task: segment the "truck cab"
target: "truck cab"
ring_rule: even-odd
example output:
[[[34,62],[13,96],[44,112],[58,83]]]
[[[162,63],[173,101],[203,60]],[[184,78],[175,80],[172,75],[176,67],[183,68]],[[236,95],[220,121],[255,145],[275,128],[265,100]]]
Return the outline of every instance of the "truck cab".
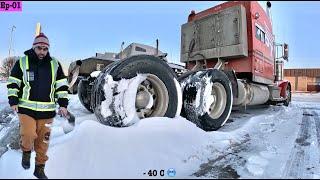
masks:
[[[228,63],[224,66],[234,70],[239,78],[246,78],[255,82],[266,84],[270,84],[274,83],[274,64],[275,60],[274,53],[274,38],[271,21],[264,9],[257,2],[251,1],[239,1],[235,2],[226,2],[206,10],[196,13],[193,10],[188,17],[188,22],[182,26],[181,62],[186,62],[186,68],[191,69],[195,66],[197,60],[203,61],[202,56],[198,56],[188,59],[187,53],[202,53],[206,58],[206,68],[213,68],[219,58]],[[188,52],[193,36],[195,40],[195,44],[192,52]]]

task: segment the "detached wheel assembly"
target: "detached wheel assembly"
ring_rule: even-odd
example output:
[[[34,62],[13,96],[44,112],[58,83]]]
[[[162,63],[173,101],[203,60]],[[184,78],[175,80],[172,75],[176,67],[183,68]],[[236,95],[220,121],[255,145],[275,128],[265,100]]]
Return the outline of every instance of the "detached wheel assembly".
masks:
[[[96,116],[101,123],[104,124],[117,127],[128,126],[136,122],[130,122],[133,113],[138,119],[150,117],[174,117],[180,114],[180,109],[178,105],[182,103],[182,97],[179,97],[180,86],[175,82],[176,76],[172,69],[162,60],[154,56],[144,55],[138,55],[136,56],[132,56],[106,67],[98,77],[93,86],[93,92],[91,98],[92,107]],[[106,88],[113,89],[110,91],[105,92]]]
[[[227,76],[221,71],[214,69],[209,70],[204,70],[197,73],[191,75],[183,80],[182,79],[182,83],[186,85],[183,86],[183,107],[184,113],[187,119],[195,123],[199,127],[206,131],[212,131],[218,129],[225,124],[229,117],[231,112],[233,101],[232,88],[231,83]]]

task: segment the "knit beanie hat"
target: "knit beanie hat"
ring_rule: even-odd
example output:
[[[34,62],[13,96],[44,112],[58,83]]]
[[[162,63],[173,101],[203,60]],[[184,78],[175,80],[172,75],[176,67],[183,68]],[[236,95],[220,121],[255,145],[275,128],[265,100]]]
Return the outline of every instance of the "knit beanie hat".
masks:
[[[34,49],[35,47],[40,46],[46,46],[48,49],[50,45],[49,46],[49,41],[47,37],[42,33],[39,34],[39,35],[35,37],[32,48]]]

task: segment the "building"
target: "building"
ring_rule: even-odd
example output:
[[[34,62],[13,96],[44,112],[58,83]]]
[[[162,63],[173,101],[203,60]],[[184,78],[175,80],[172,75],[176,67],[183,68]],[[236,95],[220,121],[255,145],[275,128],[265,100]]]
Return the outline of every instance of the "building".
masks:
[[[320,92],[320,68],[306,68],[304,69],[284,69],[284,78],[285,80],[289,80],[291,83],[292,88],[291,88],[293,92]]]

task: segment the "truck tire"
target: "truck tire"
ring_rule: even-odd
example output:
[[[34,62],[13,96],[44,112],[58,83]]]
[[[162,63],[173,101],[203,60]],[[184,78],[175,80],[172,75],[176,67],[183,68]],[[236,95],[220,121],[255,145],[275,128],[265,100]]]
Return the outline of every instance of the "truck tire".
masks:
[[[91,96],[90,95],[90,91],[89,80],[85,79],[84,79],[80,80],[80,81],[78,85],[78,96],[81,103],[87,110],[93,113],[93,111],[90,106],[90,100]]]
[[[101,105],[105,98],[104,88],[105,82],[105,78],[107,75],[111,75],[114,81],[120,81],[122,78],[129,79],[136,77],[138,73],[147,75],[147,79],[140,84],[137,90],[137,93],[135,101],[135,110],[140,119],[148,117],[168,117],[172,118],[181,113],[178,104],[183,102],[179,102],[178,91],[181,91],[180,87],[176,86],[174,79],[177,79],[176,75],[170,67],[162,60],[154,56],[146,55],[138,55],[129,57],[106,67],[98,77],[93,86],[92,100],[92,106],[97,119],[103,124],[116,127],[122,127],[132,125],[123,121],[125,117],[121,116],[116,110],[114,101],[113,100],[109,106],[109,108],[112,113],[113,114],[107,117],[103,117],[102,112]],[[153,98],[153,104],[151,108],[144,109],[146,104],[142,95],[146,95],[148,99]],[[121,106],[116,108],[122,108]]]
[[[193,71],[189,71],[183,74],[179,77],[178,76],[178,80],[181,86],[182,90],[185,88],[185,87],[196,73],[200,72],[200,73],[205,71],[203,70],[199,70],[201,71],[195,70]],[[180,116],[181,116],[185,118],[187,118],[186,113],[184,106],[183,105],[181,111]],[[184,91],[182,91],[183,95],[184,97]]]
[[[288,84],[286,90],[286,99],[283,104],[286,106],[290,106],[289,105],[291,101],[291,94],[292,96],[291,92],[291,88],[290,84]]]
[[[231,113],[233,101],[232,87],[229,78],[223,72],[216,69],[208,69],[210,70],[203,71],[192,76],[190,81],[183,90],[183,105],[185,112],[186,118],[197,125],[197,126],[206,131],[213,131],[218,129],[224,125],[228,119]],[[212,102],[208,102],[209,96],[207,95],[211,95]],[[204,94],[209,92],[211,94]]]

